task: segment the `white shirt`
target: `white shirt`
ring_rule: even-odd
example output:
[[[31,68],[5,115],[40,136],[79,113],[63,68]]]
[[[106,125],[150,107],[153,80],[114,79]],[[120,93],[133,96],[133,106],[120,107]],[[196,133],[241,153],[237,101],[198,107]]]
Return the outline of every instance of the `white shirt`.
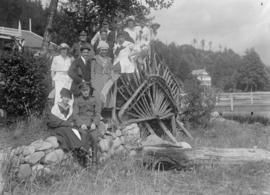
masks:
[[[139,26],[135,26],[133,29],[127,28],[126,28],[123,30],[129,34],[129,35],[133,40],[136,45],[137,40],[139,39],[140,31],[141,28]]]
[[[72,61],[70,57],[65,57],[65,58],[60,55],[56,56],[53,59],[51,67],[51,71],[60,72],[66,72],[68,71],[70,66],[71,66],[71,61]]]
[[[84,57],[82,55],[81,58],[84,63],[85,65],[86,63],[86,61]]]
[[[94,36],[91,41],[91,45],[94,46],[94,45],[97,41],[98,40],[102,39],[101,38],[100,35],[100,31],[98,31]],[[109,30],[107,30],[107,34],[108,36],[111,31]]]

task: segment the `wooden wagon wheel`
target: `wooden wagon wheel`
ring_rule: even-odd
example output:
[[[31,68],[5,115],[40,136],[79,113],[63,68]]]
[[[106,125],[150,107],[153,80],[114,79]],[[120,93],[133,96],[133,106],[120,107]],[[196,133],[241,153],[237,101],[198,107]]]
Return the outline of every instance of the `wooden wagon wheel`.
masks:
[[[177,142],[173,135],[177,128],[177,125],[181,125],[177,119],[178,114],[180,111],[182,94],[184,93],[182,88],[181,83],[177,82],[174,76],[169,69],[156,53],[151,50],[153,52],[149,56],[145,57],[141,63],[137,63],[137,67],[135,73],[125,74],[121,74],[121,75],[115,84],[116,90],[115,95],[117,111],[116,115],[121,124],[127,125],[133,123],[142,123],[150,133],[157,133],[151,125],[157,124],[162,131],[174,142],[177,143]],[[192,137],[188,132],[184,132],[189,136]]]

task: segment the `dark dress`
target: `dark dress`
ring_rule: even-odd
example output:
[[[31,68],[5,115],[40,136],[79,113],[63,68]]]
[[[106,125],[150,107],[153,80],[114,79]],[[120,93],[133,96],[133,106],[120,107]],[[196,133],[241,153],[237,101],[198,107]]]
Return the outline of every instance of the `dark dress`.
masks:
[[[56,136],[61,148],[65,151],[71,151],[75,149],[82,148],[83,148],[88,151],[91,146],[91,139],[87,134],[82,131],[78,130],[80,134],[81,138],[81,140],[79,139],[73,131],[72,128],[73,117],[72,116],[72,108],[67,112],[69,113],[65,113],[58,104],[57,104],[53,106],[51,113],[49,113],[47,125],[49,129],[50,129],[52,134]]]

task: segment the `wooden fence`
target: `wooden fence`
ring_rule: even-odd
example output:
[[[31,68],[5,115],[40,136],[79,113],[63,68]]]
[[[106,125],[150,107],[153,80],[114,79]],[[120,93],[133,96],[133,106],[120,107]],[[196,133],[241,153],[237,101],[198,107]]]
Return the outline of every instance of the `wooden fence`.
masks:
[[[222,111],[239,112],[269,112],[270,114],[270,92],[245,92],[247,93],[241,92],[243,93],[221,93],[217,98],[216,104],[216,108],[218,111]]]

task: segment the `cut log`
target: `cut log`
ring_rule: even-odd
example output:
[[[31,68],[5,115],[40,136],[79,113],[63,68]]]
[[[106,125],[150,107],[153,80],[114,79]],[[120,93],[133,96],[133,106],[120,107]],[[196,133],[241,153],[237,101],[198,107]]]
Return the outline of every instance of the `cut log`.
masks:
[[[159,145],[144,146],[138,149],[138,154],[141,154],[145,163],[152,164],[156,164],[160,163],[170,165],[171,168],[176,168],[181,169],[189,166],[196,165],[211,165],[215,164],[222,165],[240,165],[245,163],[258,162],[263,162],[270,163],[270,151],[262,149],[244,148],[207,148],[209,147],[190,149],[184,149],[177,146],[172,145],[168,144],[161,144]]]

